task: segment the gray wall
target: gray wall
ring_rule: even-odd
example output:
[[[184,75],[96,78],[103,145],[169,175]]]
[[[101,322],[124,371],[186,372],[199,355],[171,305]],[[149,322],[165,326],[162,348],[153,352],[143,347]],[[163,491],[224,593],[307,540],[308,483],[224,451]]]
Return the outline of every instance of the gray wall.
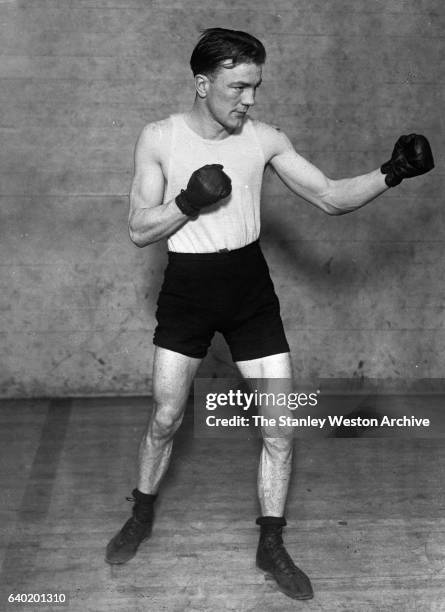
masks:
[[[1,29],[0,84],[2,145],[0,155],[1,241],[1,396],[17,396],[118,393],[137,394],[150,392],[155,303],[165,260],[165,243],[138,249],[127,238],[127,195],[132,177],[134,144],[143,124],[190,106],[194,92],[188,60],[200,29],[214,25],[244,29],[263,39],[269,56],[254,115],[285,129],[299,151],[334,178],[371,171],[388,158],[399,134],[417,131],[429,136],[436,158],[436,169],[430,175],[406,182],[358,212],[337,218],[329,217],[290,194],[270,172],[264,186],[263,243],[280,299],[298,378],[357,379],[409,385],[424,379],[443,378],[445,285],[443,175],[444,47],[445,6],[442,0],[280,0],[276,2],[220,0],[202,3],[195,0],[153,2],[140,0],[13,0],[0,4]],[[233,371],[227,350],[218,338],[201,369],[201,375],[227,375]]]

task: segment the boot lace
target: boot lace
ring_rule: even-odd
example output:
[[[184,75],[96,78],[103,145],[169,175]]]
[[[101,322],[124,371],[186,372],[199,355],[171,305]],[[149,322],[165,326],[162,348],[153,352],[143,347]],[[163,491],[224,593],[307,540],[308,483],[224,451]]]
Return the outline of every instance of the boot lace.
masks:
[[[274,562],[279,570],[283,573],[289,575],[301,573],[301,571],[295,565],[283,544],[282,536],[278,534],[269,535],[271,536],[266,536],[265,541],[267,547]]]
[[[127,521],[122,528],[120,534],[120,540],[134,539],[140,536],[140,533],[143,526],[140,522],[138,522],[136,518],[132,516]]]

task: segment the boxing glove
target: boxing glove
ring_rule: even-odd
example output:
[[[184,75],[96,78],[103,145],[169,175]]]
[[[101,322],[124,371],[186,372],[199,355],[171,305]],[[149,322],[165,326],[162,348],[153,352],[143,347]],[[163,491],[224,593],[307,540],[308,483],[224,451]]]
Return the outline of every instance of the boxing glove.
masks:
[[[431,148],[427,139],[423,135],[412,134],[401,136],[396,143],[390,160],[381,166],[381,172],[386,175],[385,182],[388,187],[393,187],[401,183],[402,179],[409,178],[423,174],[434,168],[434,162]]]
[[[223,171],[223,166],[219,164],[206,165],[193,172],[188,182],[187,188],[176,197],[175,201],[179,209],[188,216],[194,217],[198,215],[202,208],[209,206],[230,195],[232,189],[231,180]]]

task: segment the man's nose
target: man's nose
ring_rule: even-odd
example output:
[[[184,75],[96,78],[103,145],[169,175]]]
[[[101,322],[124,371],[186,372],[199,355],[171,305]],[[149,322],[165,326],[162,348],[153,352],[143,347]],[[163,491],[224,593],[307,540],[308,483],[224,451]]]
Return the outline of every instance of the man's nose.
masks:
[[[242,104],[249,107],[254,105],[255,103],[255,90],[246,88],[243,92],[242,99]]]

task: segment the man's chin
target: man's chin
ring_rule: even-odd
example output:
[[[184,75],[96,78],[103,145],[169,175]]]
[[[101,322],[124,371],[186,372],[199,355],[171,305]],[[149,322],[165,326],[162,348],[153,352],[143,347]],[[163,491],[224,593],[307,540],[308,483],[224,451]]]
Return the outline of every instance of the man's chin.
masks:
[[[246,117],[246,114],[238,115],[233,115],[230,120],[230,125],[231,129],[235,129],[241,127]]]

